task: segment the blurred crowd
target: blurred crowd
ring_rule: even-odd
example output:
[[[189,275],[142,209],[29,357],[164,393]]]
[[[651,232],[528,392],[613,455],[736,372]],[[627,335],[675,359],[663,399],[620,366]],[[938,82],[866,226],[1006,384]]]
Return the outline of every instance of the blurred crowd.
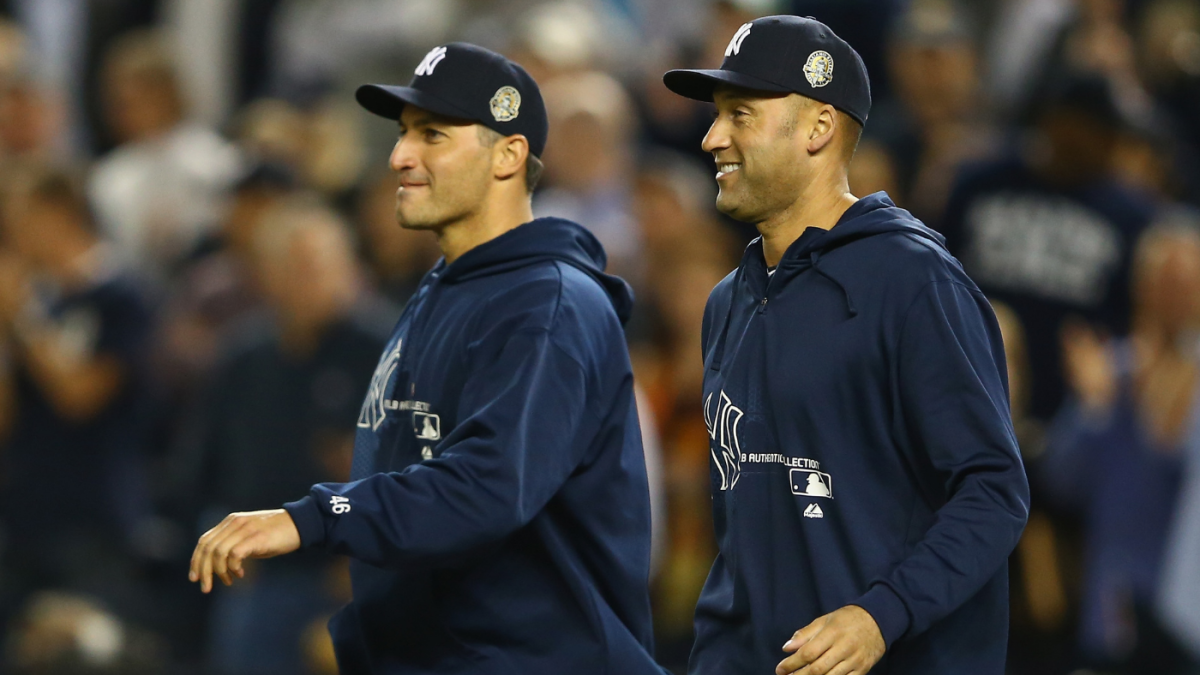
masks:
[[[428,48],[457,38],[495,49],[522,63],[542,86],[552,125],[534,213],[572,218],[592,229],[607,247],[610,271],[629,279],[640,299],[628,332],[656,501],[652,593],[660,662],[679,673],[686,667],[694,605],[713,558],[707,431],[701,413],[700,323],[709,290],[737,264],[754,230],[714,212],[713,162],[699,150],[712,111],[666,91],[660,75],[671,67],[715,67],[741,23],[774,12],[814,15],[861,52],[872,78],[874,106],[850,173],[854,194],[883,191],[937,230],[995,306],[1005,339],[1015,427],[1034,491],[1033,514],[1011,564],[1010,675],[1200,673],[1200,173],[1200,0],[98,0],[0,0],[0,674],[335,674],[324,621],[350,594],[344,561],[310,553],[255,564],[243,585],[204,596],[185,579],[195,538],[231,510],[272,508],[303,495],[312,483],[347,479],[359,405],[391,325],[439,252],[432,235],[399,229],[393,211],[395,181],[386,168],[395,125],[356,109],[351,92],[364,82],[404,83]]]

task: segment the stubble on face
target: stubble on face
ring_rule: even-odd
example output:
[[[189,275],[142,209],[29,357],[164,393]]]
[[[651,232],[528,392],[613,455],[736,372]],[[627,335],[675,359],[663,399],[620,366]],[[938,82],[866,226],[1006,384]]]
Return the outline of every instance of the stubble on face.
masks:
[[[406,167],[397,172],[398,186],[395,205],[396,221],[405,229],[438,231],[475,213],[485,198],[491,178],[491,149],[481,144],[474,124],[454,123],[424,113],[425,117],[413,115],[411,120],[401,119],[402,123],[414,138],[401,140],[415,144],[410,151],[416,159],[414,166]]]
[[[760,98],[741,97],[753,113],[745,123],[732,125],[729,132],[731,146],[716,153],[716,162],[732,161],[741,164],[735,173],[718,182],[719,190],[716,205],[719,211],[741,222],[758,223],[768,219],[771,215],[791,205],[799,195],[805,183],[805,155],[797,148],[795,136],[811,104],[810,100],[798,95],[784,97]]]

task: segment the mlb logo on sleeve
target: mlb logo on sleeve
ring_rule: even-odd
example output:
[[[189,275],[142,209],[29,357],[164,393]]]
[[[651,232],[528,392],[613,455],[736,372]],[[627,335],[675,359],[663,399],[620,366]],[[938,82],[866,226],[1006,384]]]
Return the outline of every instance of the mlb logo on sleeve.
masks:
[[[791,490],[794,495],[813,497],[832,498],[832,486],[830,474],[814,470],[800,469],[791,469],[789,475]]]

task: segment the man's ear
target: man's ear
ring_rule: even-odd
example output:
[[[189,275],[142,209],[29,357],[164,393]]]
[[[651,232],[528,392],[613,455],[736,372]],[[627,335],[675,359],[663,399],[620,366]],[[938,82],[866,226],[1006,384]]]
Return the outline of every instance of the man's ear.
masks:
[[[524,170],[525,162],[529,155],[529,148],[528,141],[525,136],[518,134],[503,138],[493,146],[493,169],[495,177],[502,180],[511,178]]]
[[[807,148],[810,154],[816,154],[833,142],[837,129],[837,115],[836,110],[832,105],[824,104],[819,108],[815,122],[810,128]]]

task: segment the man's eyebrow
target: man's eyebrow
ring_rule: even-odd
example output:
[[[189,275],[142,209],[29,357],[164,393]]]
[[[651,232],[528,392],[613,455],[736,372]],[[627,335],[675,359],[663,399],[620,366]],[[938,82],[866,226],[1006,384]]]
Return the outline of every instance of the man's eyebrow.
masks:
[[[476,122],[468,120],[461,120],[431,112],[423,112],[417,116],[407,127],[418,128],[430,127],[434,125],[451,126],[468,126]],[[406,125],[402,118],[397,121],[400,127],[405,127]]]
[[[742,91],[733,89],[734,90],[726,90],[719,92],[721,98],[730,103],[753,106],[759,97],[752,96],[749,92]],[[718,95],[714,92],[714,104]]]

